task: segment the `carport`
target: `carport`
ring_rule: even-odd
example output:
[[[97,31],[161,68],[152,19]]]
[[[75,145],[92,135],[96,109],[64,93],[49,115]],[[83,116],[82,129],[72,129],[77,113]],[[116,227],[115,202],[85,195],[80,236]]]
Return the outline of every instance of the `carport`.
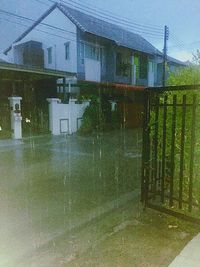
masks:
[[[22,97],[21,105],[22,121],[22,125],[23,135],[29,134],[30,132],[33,134],[38,134],[48,132],[48,104],[46,100],[48,98],[57,96],[57,79],[62,78],[68,79],[72,79],[76,77],[74,73],[70,73],[61,71],[57,71],[48,69],[42,69],[33,67],[18,65],[13,64],[5,62],[0,62],[0,111],[1,115],[0,120],[0,138],[9,138],[11,134],[10,111],[8,97],[15,96]]]

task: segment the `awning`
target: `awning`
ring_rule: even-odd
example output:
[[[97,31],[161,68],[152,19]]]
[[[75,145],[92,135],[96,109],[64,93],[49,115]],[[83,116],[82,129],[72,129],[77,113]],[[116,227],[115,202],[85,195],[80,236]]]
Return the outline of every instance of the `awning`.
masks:
[[[8,75],[8,73],[10,74],[14,73],[20,76],[25,76],[22,74],[31,74],[36,77],[41,76],[41,78],[47,77],[64,78],[72,78],[76,77],[76,74],[67,72],[54,70],[50,69],[42,68],[31,67],[22,65],[15,64],[4,62],[0,62],[0,74],[1,72],[0,78],[3,79],[3,77]],[[10,78],[12,78],[12,75],[9,75]]]

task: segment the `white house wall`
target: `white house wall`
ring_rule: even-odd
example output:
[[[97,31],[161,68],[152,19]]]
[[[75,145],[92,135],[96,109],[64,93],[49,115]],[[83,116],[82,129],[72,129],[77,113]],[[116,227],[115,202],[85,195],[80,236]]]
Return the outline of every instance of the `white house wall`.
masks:
[[[70,72],[77,72],[77,29],[75,25],[59,10],[55,9],[38,25],[19,42],[12,45],[15,46],[32,40],[40,42],[43,44],[44,54],[44,62],[45,68]],[[20,64],[22,62],[18,61],[14,61],[19,59],[19,55],[13,55],[13,49],[8,53],[12,63]],[[65,43],[69,42],[70,46],[70,54],[69,59],[65,60]],[[48,47],[52,47],[52,64],[48,64],[47,51]],[[48,26],[44,24],[52,25],[54,28]]]
[[[13,51],[14,63],[21,64],[23,64],[23,58],[22,49],[18,47],[13,47]]]

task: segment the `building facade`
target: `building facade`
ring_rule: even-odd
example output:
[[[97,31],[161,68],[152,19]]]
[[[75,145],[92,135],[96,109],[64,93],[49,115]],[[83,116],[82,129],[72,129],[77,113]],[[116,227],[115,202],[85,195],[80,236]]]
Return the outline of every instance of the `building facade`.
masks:
[[[109,82],[148,86],[153,86],[159,84],[157,72],[157,61],[162,55],[157,49],[141,36],[128,31],[112,23],[105,21],[71,8],[63,4],[55,4],[28,29],[5,51],[11,63],[23,65],[69,72],[77,74],[77,80],[82,81]]]

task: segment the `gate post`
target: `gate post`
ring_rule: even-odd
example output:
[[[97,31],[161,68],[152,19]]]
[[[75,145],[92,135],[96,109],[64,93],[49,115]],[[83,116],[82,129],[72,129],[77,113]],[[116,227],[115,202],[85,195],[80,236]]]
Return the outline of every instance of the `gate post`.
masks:
[[[22,99],[22,97],[18,97],[14,96],[8,98],[10,102],[11,118],[11,122],[12,138],[15,139],[22,139],[22,128],[21,124],[22,119],[21,112],[21,106],[20,102]]]
[[[49,104],[49,128],[50,132],[54,135],[59,135],[60,133],[59,118],[58,109],[57,107],[58,103],[61,103],[61,100],[58,98],[48,98],[47,100]]]

